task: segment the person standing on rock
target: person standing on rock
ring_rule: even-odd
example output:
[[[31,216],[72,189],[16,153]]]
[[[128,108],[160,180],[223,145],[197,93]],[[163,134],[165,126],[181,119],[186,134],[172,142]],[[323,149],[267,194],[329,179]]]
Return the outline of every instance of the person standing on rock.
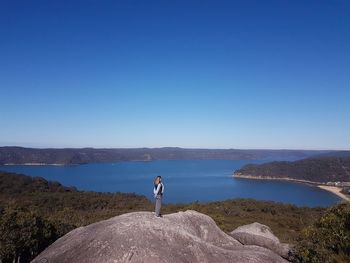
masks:
[[[162,198],[164,191],[164,186],[162,182],[161,176],[157,176],[154,181],[154,189],[153,189],[155,200],[155,214],[157,217],[161,217],[161,212],[160,214],[161,208],[161,204]]]

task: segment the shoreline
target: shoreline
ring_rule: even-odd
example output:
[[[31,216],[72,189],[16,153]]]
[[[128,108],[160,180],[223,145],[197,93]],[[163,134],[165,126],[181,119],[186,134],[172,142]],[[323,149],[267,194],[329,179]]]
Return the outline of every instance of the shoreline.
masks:
[[[350,202],[350,198],[345,195],[346,194],[341,193],[341,189],[338,187],[334,186],[322,185],[318,185],[318,187],[324,190],[332,193],[336,195],[344,200],[348,202]]]
[[[38,163],[24,163],[20,164],[10,163],[5,163],[7,164],[3,164],[1,165],[8,166],[16,166],[20,165],[27,166],[65,166],[65,164],[53,163],[54,164]]]
[[[277,177],[269,177],[255,176],[238,174],[234,174],[233,177],[238,178],[248,179],[259,180],[274,180],[285,181],[289,181],[301,183],[309,184],[317,186],[318,185],[325,185],[325,183],[319,182],[310,181],[306,180],[297,179],[285,177],[275,178]]]
[[[238,178],[246,179],[261,180],[271,180],[288,181],[307,184],[318,187],[319,188],[334,194],[341,198],[343,201],[350,202],[350,198],[341,192],[342,188],[335,186],[330,186],[325,183],[320,182],[316,182],[305,180],[296,179],[284,177],[279,178],[273,177],[268,177],[254,176],[238,174],[233,174],[233,177]]]

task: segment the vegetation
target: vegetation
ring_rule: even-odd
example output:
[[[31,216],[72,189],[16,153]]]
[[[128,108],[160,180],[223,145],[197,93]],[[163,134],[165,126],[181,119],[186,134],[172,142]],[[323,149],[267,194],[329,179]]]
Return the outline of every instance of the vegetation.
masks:
[[[39,216],[32,212],[23,208],[21,209],[7,209],[2,211],[0,219],[0,259],[4,262],[27,262],[39,253],[59,237],[56,229],[51,222]]]
[[[331,208],[318,220],[313,225],[308,227],[303,230],[301,235],[298,240],[298,244],[296,248],[296,253],[301,262],[350,262],[350,203],[337,205]]]
[[[14,258],[16,262],[28,262],[56,239],[77,227],[85,225],[125,213],[132,211],[149,210],[152,208],[152,204],[147,198],[133,194],[109,193],[84,192],[78,191],[73,188],[65,187],[56,182],[49,182],[42,178],[6,173],[0,173],[0,259],[4,262],[12,262]]]
[[[55,164],[63,164],[67,165],[74,164],[95,163],[137,160],[145,161],[156,160],[191,160],[195,159],[199,160],[216,159],[236,160],[247,159],[283,158],[304,158],[313,155],[330,152],[328,151],[315,151],[293,150],[250,150],[228,149],[186,149],[173,147],[159,148],[145,148],[123,149],[96,149],[92,148],[70,149],[41,149],[17,147],[0,147],[0,164],[19,164],[32,163]]]
[[[342,157],[338,156],[339,157],[327,157],[309,158],[293,162],[273,162],[257,165],[249,164],[236,171],[235,174],[240,175],[246,175],[260,177],[285,178],[290,178],[300,180],[305,180],[315,182],[334,182],[338,181],[343,182],[350,182],[350,156],[346,156]]]
[[[134,194],[84,192],[64,186],[56,182],[49,182],[41,178],[0,172],[0,259],[4,262],[11,262],[15,259],[19,262],[27,262],[32,259],[53,241],[75,228],[128,212],[137,211],[153,211],[153,205],[147,198]],[[281,241],[290,243],[303,242],[311,246],[302,245],[306,249],[311,251],[298,250],[297,255],[299,259],[308,262],[312,262],[311,256],[318,253],[313,243],[308,241],[309,235],[300,237],[300,233],[304,233],[309,226],[317,223],[325,212],[326,208],[315,208],[299,207],[271,202],[264,202],[248,199],[230,200],[222,202],[182,204],[165,205],[162,209],[164,214],[192,209],[211,216],[222,230],[229,232],[241,225],[258,222],[268,225]],[[341,245],[348,239],[339,239],[339,245],[336,250],[327,250],[330,256],[339,252],[340,257],[346,255],[346,248]],[[349,218],[342,223],[349,228]],[[325,230],[331,225],[324,225]]]

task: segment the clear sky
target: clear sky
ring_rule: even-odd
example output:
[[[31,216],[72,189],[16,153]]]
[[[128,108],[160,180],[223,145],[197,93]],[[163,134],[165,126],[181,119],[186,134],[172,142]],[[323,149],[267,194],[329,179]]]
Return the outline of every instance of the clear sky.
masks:
[[[212,0],[112,1],[36,0],[32,1],[0,0],[0,145],[14,145],[36,147],[153,147],[174,146],[192,148],[346,149],[350,149],[350,0],[316,1],[294,0],[263,1],[259,0]]]

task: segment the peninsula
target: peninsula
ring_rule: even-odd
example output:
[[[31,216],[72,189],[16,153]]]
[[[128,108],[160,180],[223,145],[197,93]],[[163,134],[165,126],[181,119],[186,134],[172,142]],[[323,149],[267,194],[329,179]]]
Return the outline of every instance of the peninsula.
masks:
[[[339,196],[345,200],[350,201],[349,195],[350,187],[350,157],[347,155],[341,156],[335,155],[337,156],[323,156],[308,158],[292,162],[285,161],[279,162],[271,162],[258,165],[253,164],[249,164],[234,172],[234,176],[238,178],[270,180],[285,180],[316,185],[323,189],[331,192]]]

